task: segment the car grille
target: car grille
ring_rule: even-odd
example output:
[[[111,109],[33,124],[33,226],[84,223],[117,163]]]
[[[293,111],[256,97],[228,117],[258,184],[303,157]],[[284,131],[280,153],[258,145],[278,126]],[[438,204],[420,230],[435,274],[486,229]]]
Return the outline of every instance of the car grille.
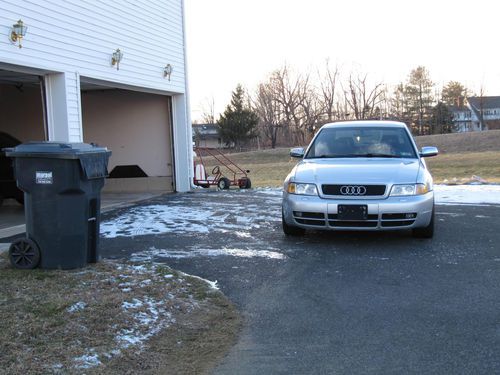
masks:
[[[326,225],[325,220],[325,215],[322,213],[306,212],[302,212],[294,211],[293,214],[294,214],[294,218],[298,223],[306,225],[319,226],[324,226]]]
[[[324,195],[341,196],[350,197],[373,196],[384,196],[386,189],[386,185],[365,185],[361,184],[357,185],[323,184],[322,187],[322,191]]]
[[[397,227],[408,226],[414,223],[418,213],[383,213],[382,216],[381,227]]]
[[[329,214],[326,218],[324,213],[312,212],[306,212],[294,211],[293,214],[295,221],[300,224],[321,227],[325,227],[328,222],[329,227],[342,228],[376,228],[379,224],[379,215],[373,214],[368,215],[367,220],[339,220],[337,214]],[[385,228],[394,227],[403,227],[412,225],[415,222],[417,215],[416,213],[385,213],[381,215],[380,226]]]
[[[338,220],[338,214],[328,214],[328,222],[330,226],[335,227],[339,227],[352,228],[356,227],[365,228],[372,228],[377,227],[378,223],[378,215],[374,214],[368,215],[367,220]]]

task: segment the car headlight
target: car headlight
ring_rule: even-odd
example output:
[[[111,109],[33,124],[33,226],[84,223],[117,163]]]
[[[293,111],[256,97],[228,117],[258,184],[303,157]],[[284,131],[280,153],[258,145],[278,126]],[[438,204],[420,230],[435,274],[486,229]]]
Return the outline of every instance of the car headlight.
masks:
[[[302,183],[294,183],[292,182],[288,184],[287,192],[291,194],[304,195],[318,195],[316,185],[312,184]]]
[[[423,195],[431,191],[429,184],[405,184],[403,185],[393,185],[391,191],[390,196],[406,196],[419,195]]]

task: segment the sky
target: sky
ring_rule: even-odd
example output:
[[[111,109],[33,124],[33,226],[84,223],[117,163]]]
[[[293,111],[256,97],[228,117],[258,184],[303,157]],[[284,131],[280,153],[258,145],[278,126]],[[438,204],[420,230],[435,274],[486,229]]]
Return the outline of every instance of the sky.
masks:
[[[500,95],[500,49],[498,45],[500,8],[500,2],[494,0],[456,1],[442,0],[397,1],[393,0],[306,0],[185,0],[188,71],[192,119],[197,120],[207,111],[210,102],[214,102],[216,113],[222,112],[230,100],[232,92],[239,82],[251,92],[275,70],[286,64],[299,73],[313,73],[324,68],[326,59],[346,76],[352,71],[367,73],[369,82],[385,82],[389,87],[406,80],[411,70],[422,64],[427,68],[433,81],[440,87],[450,80],[458,81],[477,94],[483,88],[485,95]]]

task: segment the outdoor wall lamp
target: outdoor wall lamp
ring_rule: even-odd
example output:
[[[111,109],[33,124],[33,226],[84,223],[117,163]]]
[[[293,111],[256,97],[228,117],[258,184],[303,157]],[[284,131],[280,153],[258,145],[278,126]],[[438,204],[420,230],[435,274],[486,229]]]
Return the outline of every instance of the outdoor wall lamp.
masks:
[[[170,81],[171,73],[172,75],[173,68],[171,64],[167,64],[164,68],[163,74],[164,78],[168,78],[169,82]]]
[[[121,49],[117,49],[114,53],[113,51],[111,62],[111,65],[114,66],[116,65],[117,70],[119,70],[119,65],[123,57],[123,53],[119,50]]]
[[[10,37],[11,42],[15,43],[19,42],[18,43],[19,48],[22,48],[22,40],[24,36],[25,36],[27,31],[27,27],[25,26],[24,25],[22,20],[18,20],[17,23],[12,26]]]

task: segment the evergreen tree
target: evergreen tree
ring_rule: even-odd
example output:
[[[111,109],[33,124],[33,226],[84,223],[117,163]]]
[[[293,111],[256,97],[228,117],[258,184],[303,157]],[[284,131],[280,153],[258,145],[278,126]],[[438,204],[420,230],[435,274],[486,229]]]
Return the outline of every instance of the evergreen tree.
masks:
[[[232,95],[231,103],[226,108],[224,112],[220,117],[217,123],[221,137],[226,144],[230,145],[234,144],[235,148],[240,148],[242,144],[251,139],[256,137],[256,129],[258,122],[258,116],[245,102],[246,95],[244,90],[241,85],[238,85]]]
[[[445,86],[442,91],[442,100],[445,104],[450,105],[459,106],[457,107],[463,106],[464,99],[467,95],[467,89],[460,83],[456,81],[450,81]]]
[[[431,134],[438,134],[451,133],[453,129],[453,115],[448,108],[446,104],[440,101],[437,105],[433,107],[431,119],[430,124],[431,125],[430,130]]]
[[[406,87],[406,91],[408,94],[412,111],[417,115],[418,135],[424,135],[424,125],[429,125],[429,115],[434,99],[432,95],[432,92],[434,85],[426,68],[422,66],[418,66],[417,68],[411,71]]]

